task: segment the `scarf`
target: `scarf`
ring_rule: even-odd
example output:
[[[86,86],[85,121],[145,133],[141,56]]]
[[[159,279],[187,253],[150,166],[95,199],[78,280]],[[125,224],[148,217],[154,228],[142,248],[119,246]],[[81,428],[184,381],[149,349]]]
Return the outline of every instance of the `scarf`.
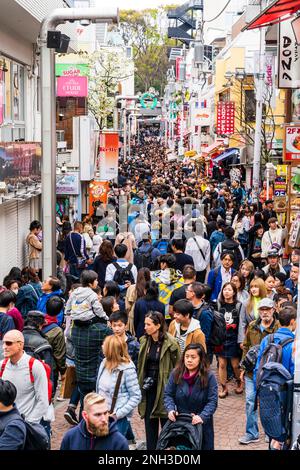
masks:
[[[188,372],[185,372],[183,375],[183,380],[184,380],[188,383],[189,387],[189,395],[191,395],[193,386],[195,384],[197,376],[198,376],[198,371],[195,372],[195,373],[190,376]]]

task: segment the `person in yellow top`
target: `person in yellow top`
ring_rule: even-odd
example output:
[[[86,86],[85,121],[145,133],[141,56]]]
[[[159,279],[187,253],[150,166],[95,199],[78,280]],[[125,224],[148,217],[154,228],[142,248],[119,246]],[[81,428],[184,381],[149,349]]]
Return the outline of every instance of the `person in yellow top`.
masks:
[[[186,299],[182,299],[175,302],[173,309],[174,319],[170,324],[169,329],[169,334],[177,339],[181,351],[182,353],[189,344],[201,344],[206,352],[206,345],[205,336],[200,327],[200,322],[193,317],[194,308],[192,303]]]

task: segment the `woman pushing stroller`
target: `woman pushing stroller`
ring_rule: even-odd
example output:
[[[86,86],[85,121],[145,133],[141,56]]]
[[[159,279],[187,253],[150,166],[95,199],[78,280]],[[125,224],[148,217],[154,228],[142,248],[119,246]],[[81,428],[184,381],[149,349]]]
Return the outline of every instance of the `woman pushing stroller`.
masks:
[[[172,373],[165,389],[164,400],[164,404],[167,411],[169,420],[175,422],[178,415],[183,414],[187,414],[191,415],[191,423],[195,426],[202,423],[202,450],[214,450],[214,444],[213,415],[216,411],[218,399],[218,388],[216,379],[214,375],[209,369],[209,362],[203,347],[199,344],[191,344],[185,348],[179,364]]]

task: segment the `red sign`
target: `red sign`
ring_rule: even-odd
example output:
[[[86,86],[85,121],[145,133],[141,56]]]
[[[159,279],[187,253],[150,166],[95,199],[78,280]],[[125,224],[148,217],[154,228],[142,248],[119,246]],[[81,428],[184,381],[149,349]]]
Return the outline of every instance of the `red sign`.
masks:
[[[222,135],[226,134],[227,135],[234,134],[235,130],[235,102],[218,102],[217,111],[217,134]]]
[[[291,126],[287,125],[286,127],[285,125],[285,140],[283,160],[286,161],[292,162],[299,161],[300,159],[300,126],[298,125]]]
[[[88,97],[88,81],[87,77],[81,77],[77,76],[69,77],[63,76],[57,78],[57,96],[64,97]]]

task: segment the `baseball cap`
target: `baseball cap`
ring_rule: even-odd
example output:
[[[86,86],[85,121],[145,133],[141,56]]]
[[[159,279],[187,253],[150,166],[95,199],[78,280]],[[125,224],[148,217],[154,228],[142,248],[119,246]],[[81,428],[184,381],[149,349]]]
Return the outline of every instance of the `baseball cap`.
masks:
[[[275,307],[274,301],[269,298],[263,298],[258,304],[258,309],[263,308],[270,308],[270,309]]]
[[[270,257],[280,257],[280,255],[278,251],[279,250],[274,249],[270,249],[272,250],[269,250],[267,256]]]

